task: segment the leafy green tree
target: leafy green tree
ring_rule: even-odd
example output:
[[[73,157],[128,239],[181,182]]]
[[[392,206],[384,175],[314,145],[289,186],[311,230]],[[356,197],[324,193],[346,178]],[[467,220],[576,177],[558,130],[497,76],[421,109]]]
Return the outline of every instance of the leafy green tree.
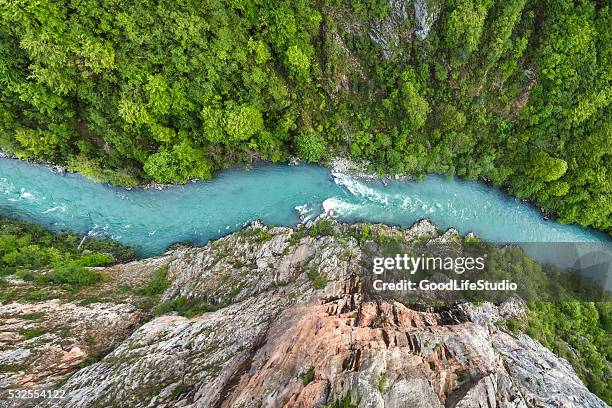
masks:
[[[224,125],[225,130],[231,141],[232,140],[243,141],[249,139],[258,132],[264,129],[264,122],[261,112],[253,106],[242,105],[231,109],[230,109],[225,116]]]
[[[297,46],[295,45],[288,48],[286,54],[287,52],[288,65],[290,69],[296,76],[298,78],[305,80],[309,79],[310,61],[309,57]]]
[[[319,134],[313,131],[304,131],[297,137],[296,145],[298,156],[310,162],[318,162],[324,157],[326,150],[326,142]]]
[[[414,129],[418,129],[424,126],[430,109],[427,100],[420,96],[416,87],[412,82],[407,82],[402,86],[403,105],[410,122]]]
[[[528,168],[527,173],[532,179],[548,182],[556,180],[563,176],[566,172],[568,167],[567,162],[561,159],[550,157],[547,153],[540,151],[534,155]]]
[[[79,267],[107,265],[114,262],[131,260],[134,256],[134,249],[116,243],[107,238],[97,237],[87,237],[84,241],[82,236],[73,233],[65,232],[52,233],[41,227],[27,222],[14,220],[0,217],[0,275],[9,274],[19,271],[55,267],[64,271],[82,269]]]
[[[189,141],[185,139],[179,145],[174,145],[171,149],[167,148],[163,148],[157,153],[149,156],[144,166],[144,170],[156,181],[162,183],[168,183],[179,180],[177,181],[184,183],[192,179],[206,179],[211,177],[210,166],[202,151],[194,147]]]
[[[458,0],[453,2],[454,6],[448,17],[445,27],[445,41],[448,49],[453,50],[454,55],[461,61],[465,61],[470,54],[478,47],[483,32],[488,10],[493,2],[490,0]]]

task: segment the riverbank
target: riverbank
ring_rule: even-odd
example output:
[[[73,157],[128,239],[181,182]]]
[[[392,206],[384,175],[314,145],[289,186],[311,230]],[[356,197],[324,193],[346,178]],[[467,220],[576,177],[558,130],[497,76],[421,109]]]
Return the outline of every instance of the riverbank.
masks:
[[[60,174],[71,173],[76,173],[72,172],[68,169],[68,166],[56,164],[49,162],[40,161],[40,162],[21,159],[14,155],[5,152],[0,150],[0,159],[4,158],[6,159],[19,160],[28,163],[45,166],[52,172]]]
[[[357,162],[341,157],[334,157],[331,162],[327,166],[332,174],[349,175],[356,178],[367,181],[381,181],[386,186],[391,180],[400,181],[409,181],[414,179],[406,174],[378,174],[367,170],[370,163],[366,162]]]
[[[344,174],[364,180],[369,181],[381,181],[385,185],[391,180],[411,180],[411,176],[400,174],[389,175],[385,174],[380,175],[367,170],[369,163],[365,162],[364,163],[356,162],[346,158],[336,156],[329,162],[324,162],[321,165],[329,169],[332,174]],[[45,166],[51,171],[61,174],[70,173],[81,174],[70,170],[68,166],[64,165],[59,165],[51,162],[23,160],[6,152],[0,151],[0,158],[12,159]],[[188,184],[206,181],[206,180],[192,179],[187,183],[181,184],[173,183],[163,184],[165,183],[149,182],[132,186],[117,185],[127,190],[136,189],[152,189],[161,190]],[[284,163],[290,166],[294,166],[304,164],[299,158],[292,156]]]

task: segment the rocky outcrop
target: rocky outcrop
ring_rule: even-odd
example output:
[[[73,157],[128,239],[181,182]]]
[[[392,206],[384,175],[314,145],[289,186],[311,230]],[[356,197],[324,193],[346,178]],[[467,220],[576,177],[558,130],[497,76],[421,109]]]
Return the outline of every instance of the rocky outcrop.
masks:
[[[388,7],[386,15],[381,19],[373,22],[369,31],[369,34],[372,41],[381,47],[384,58],[390,57],[394,48],[399,45],[402,33],[406,31],[406,26],[408,18],[408,2],[404,0],[389,0],[387,4]]]
[[[348,45],[354,42],[354,37],[361,37],[367,41],[371,41],[380,51],[382,58],[388,59],[401,55],[405,58],[411,53],[412,46],[411,42],[415,37],[422,41],[426,41],[440,14],[443,2],[439,0],[387,0],[376,5],[377,11],[370,13],[370,18],[364,19],[362,15],[356,16],[354,8],[348,3],[328,4],[324,10],[326,19],[333,23],[326,24],[325,28],[328,51],[332,54],[330,59],[335,62],[328,67],[334,73],[328,78],[332,83],[325,86],[330,95],[335,98],[340,91],[350,92],[351,87],[349,78],[353,75],[365,80],[364,67],[369,66],[368,62],[359,56],[359,52]]]
[[[411,2],[406,0],[388,0],[387,5],[387,11],[382,19],[372,22],[369,32],[370,40],[380,46],[384,57],[388,58],[393,55],[393,52],[400,44],[408,39],[414,34],[423,41],[428,35],[439,14],[441,6],[439,0],[415,0]]]
[[[30,304],[11,303],[0,307],[0,399],[5,398],[7,389],[46,388],[53,387],[67,375],[73,373],[79,366],[98,354],[117,346],[139,324],[142,313],[131,305],[121,304],[97,303],[83,306],[70,302],[53,300]]]
[[[421,39],[425,39],[428,35],[440,12],[440,3],[435,0],[414,0],[413,3],[415,12],[414,13],[417,28],[416,31],[417,36]]]
[[[332,223],[335,235],[313,237],[301,230],[270,228],[257,224],[201,248],[180,246],[153,260],[141,261],[144,269],[166,265],[171,283],[161,298],[161,302],[192,298],[212,307],[189,318],[170,313],[149,320],[118,343],[103,359],[75,372],[61,387],[67,398],[40,402],[41,407],[321,407],[344,399],[359,407],[607,407],[605,403],[587,391],[569,365],[523,334],[517,337],[505,332],[497,322],[510,317],[519,317],[525,312],[522,303],[514,298],[499,306],[491,304],[411,308],[401,303],[369,296],[362,288],[362,244],[348,234],[348,225]],[[450,243],[459,235],[452,230],[442,234],[426,220],[409,229],[370,226],[374,234],[410,240],[418,237]],[[128,325],[130,313],[125,305],[115,305],[116,312],[127,324],[113,329],[112,318],[102,324],[109,342]],[[84,308],[103,318],[111,306],[91,305],[82,307],[68,306],[64,313],[78,321]],[[139,262],[111,268],[117,275],[128,269],[136,277]],[[15,349],[14,356],[29,352],[25,344]],[[20,307],[13,304],[4,306],[8,311]]]

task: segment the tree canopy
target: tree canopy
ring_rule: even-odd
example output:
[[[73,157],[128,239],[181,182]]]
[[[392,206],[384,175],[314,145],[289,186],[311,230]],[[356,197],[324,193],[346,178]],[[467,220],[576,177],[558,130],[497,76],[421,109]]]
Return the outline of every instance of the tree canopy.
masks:
[[[104,0],[52,1],[48,0],[0,1],[0,148],[21,158],[62,163],[90,177],[119,184],[135,184],[151,181],[170,183],[211,177],[215,170],[260,159],[282,161],[295,154],[309,161],[321,161],[335,154],[368,161],[377,172],[407,172],[417,179],[430,172],[487,180],[557,216],[561,220],[612,231],[612,114],[612,11],[609,2],[594,0],[433,0],[426,2],[425,18],[432,26],[424,36],[413,2],[388,2],[383,0],[265,1],[126,1]]]

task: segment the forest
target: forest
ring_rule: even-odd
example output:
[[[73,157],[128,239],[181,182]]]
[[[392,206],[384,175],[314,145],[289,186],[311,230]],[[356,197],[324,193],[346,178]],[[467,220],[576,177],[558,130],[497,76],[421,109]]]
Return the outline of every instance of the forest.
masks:
[[[0,217],[0,289],[3,285],[3,277],[12,275],[27,281],[36,280],[30,272],[36,270],[51,270],[45,277],[39,277],[40,282],[77,285],[97,283],[101,277],[95,272],[86,267],[103,266],[120,262],[126,262],[135,258],[135,249],[118,243],[107,237],[85,236],[66,231],[58,231],[54,233],[36,224],[4,217]],[[6,301],[5,296],[9,294],[1,290],[0,297],[0,302]]]
[[[406,173],[417,179],[431,172],[487,181],[519,198],[529,200],[559,220],[612,232],[612,114],[612,10],[607,0],[425,0],[403,2],[380,0],[284,0],[128,1],[106,0],[0,0],[0,150],[23,159],[61,164],[97,180],[130,186],[148,182],[179,183],[212,177],[215,171],[233,165],[248,165],[257,160],[285,161],[294,154],[309,162],[324,162],[335,154],[366,162],[378,173]]]

